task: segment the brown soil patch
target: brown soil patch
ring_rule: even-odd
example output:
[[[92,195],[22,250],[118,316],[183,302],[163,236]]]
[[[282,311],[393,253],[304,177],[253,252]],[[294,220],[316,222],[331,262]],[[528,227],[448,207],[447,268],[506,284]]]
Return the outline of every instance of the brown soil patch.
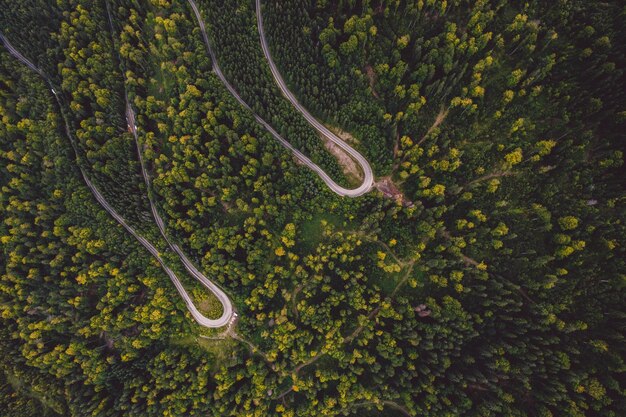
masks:
[[[372,66],[368,64],[365,68],[365,71],[369,81],[369,85],[373,95],[377,98],[380,98],[378,93],[375,89],[376,77],[374,70]]]
[[[393,155],[394,160],[397,157],[399,150],[400,135],[399,132],[398,133],[396,128],[396,138],[394,142]],[[395,168],[394,169],[395,171]]]
[[[388,176],[379,178],[379,180],[375,182],[374,187],[381,191],[386,198],[394,199],[399,202],[403,205],[409,207],[413,206],[415,204],[406,198],[402,192],[393,181],[390,176]]]
[[[341,167],[344,174],[351,181],[358,182],[362,181],[363,177],[363,173],[359,165],[342,149],[333,142],[329,140],[322,135],[320,135],[324,143],[325,148],[333,155],[335,156],[338,162]]]

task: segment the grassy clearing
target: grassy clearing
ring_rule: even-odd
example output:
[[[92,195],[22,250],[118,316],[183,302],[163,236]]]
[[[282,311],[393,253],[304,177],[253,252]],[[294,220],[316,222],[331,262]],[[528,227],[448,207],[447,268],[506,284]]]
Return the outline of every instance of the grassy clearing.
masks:
[[[370,283],[379,288],[384,297],[390,296],[396,287],[402,280],[408,270],[408,266],[403,267],[399,272],[387,272],[375,265],[368,273],[368,279]],[[376,256],[376,252],[374,252],[372,256]]]
[[[393,273],[385,273],[383,277],[376,283],[381,289],[385,297],[386,296],[390,296],[394,290],[401,281],[406,273],[406,267],[399,272]]]
[[[12,388],[15,392],[32,399],[39,403],[42,406],[40,412],[42,417],[51,416],[62,415],[64,411],[63,406],[59,401],[52,398],[44,392],[42,392],[38,389],[24,382],[24,381],[14,374],[6,372],[2,374],[5,377],[6,381]]]
[[[148,95],[154,96],[157,100],[168,101],[169,97],[168,93],[172,91],[176,84],[176,79],[171,73],[162,69],[162,61],[155,59],[153,55],[150,55],[149,63],[154,72],[154,77],[150,78],[147,85],[147,89]]]
[[[368,276],[369,282],[379,289],[384,296],[392,296],[399,291],[405,294],[407,294],[419,287],[424,278],[423,273],[418,267],[415,260],[399,258],[395,252],[385,244],[379,241],[370,241],[370,245],[366,249],[371,261]],[[416,281],[418,287],[414,287]]]
[[[324,221],[337,227],[343,226],[345,220],[342,216],[327,213],[314,215],[312,219],[304,221],[300,226],[300,239],[297,244],[306,252],[313,250],[321,241],[323,237],[323,229],[322,222]]]
[[[210,361],[210,372],[215,373],[223,366],[230,364],[234,364],[236,360],[236,346],[237,342],[231,338],[216,338],[219,329],[204,329],[211,330],[211,334],[172,339],[169,342],[173,345],[199,349],[207,354],[214,359]]]

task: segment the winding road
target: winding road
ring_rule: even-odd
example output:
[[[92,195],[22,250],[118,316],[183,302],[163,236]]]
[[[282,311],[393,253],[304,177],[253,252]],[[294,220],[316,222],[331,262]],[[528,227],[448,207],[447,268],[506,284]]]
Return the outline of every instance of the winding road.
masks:
[[[210,319],[203,315],[196,307],[177,276],[165,263],[155,246],[134,230],[125,220],[106,200],[94,184],[90,180],[81,166],[77,163],[79,169],[86,184],[100,205],[120,224],[148,250],[159,263],[170,279],[185,302],[189,312],[199,325],[209,328],[218,328],[231,324],[236,317],[230,301],[223,291],[199,272],[176,245],[168,242],[181,259],[186,269],[197,279],[216,295],[224,307],[224,312],[219,319]],[[76,156],[78,163],[79,155],[77,146],[72,135],[68,119],[64,111],[61,99],[49,77],[13,47],[4,35],[0,32],[0,40],[7,50],[19,61],[38,74],[48,83],[60,109],[65,125],[66,132]],[[127,103],[127,117],[134,129],[134,114]],[[160,230],[163,225],[161,219],[152,205],[153,214],[157,213],[155,217]]]
[[[151,182],[149,174],[147,170],[138,136],[135,113],[129,100],[126,84],[126,73],[124,69],[124,96],[126,108],[126,117],[128,126],[134,138],[143,178],[146,186],[148,199],[153,217],[162,236],[170,247],[177,255],[190,275],[192,276],[214,294],[223,307],[223,312],[220,318],[213,320],[211,325],[202,324],[208,327],[217,328],[230,324],[236,316],[232,304],[230,300],[223,290],[198,270],[181,249],[178,244],[172,242],[167,234],[164,222],[159,213],[151,191]],[[110,9],[109,1],[105,1],[109,23],[112,35],[115,37],[115,30]],[[120,56],[119,58],[121,63],[123,62]]]
[[[371,167],[364,157],[340,138],[335,135],[319,122],[303,107],[299,103],[286,86],[271,58],[263,32],[260,11],[260,2],[257,0],[257,16],[259,23],[259,32],[261,36],[261,42],[265,55],[269,62],[272,73],[282,92],[293,105],[316,130],[347,152],[363,168],[364,178],[362,185],[355,189],[349,189],[342,187],[332,180],[326,172],[274,130],[268,123],[252,110],[250,106],[242,99],[223,74],[218,64],[216,56],[210,44],[203,19],[194,0],[188,0],[197,20],[212,63],[213,70],[230,93],[241,105],[252,113],[256,121],[260,124],[276,139],[286,148],[292,152],[298,159],[321,178],[332,191],[341,196],[352,197],[357,197],[367,193],[373,186],[373,175]]]
[[[221,288],[215,284],[197,269],[180,248],[177,244],[172,242],[167,235],[163,220],[159,214],[155,203],[149,191],[148,192],[148,198],[152,213],[159,230],[171,249],[178,255],[186,270],[209,290],[213,293],[223,306],[223,312],[220,318],[213,320],[202,316],[202,323],[198,318],[194,317],[201,325],[211,328],[218,328],[230,324],[235,315],[231,301]],[[139,157],[142,174],[148,190],[150,190],[150,179],[146,169],[137,133],[134,113],[126,95],[126,112],[128,124],[134,137]],[[185,291],[185,295],[181,294],[188,306],[194,304]]]
[[[81,166],[77,164],[85,183],[101,206],[121,225],[147,249],[158,262],[171,280],[184,301],[192,317],[201,325],[208,328],[219,328],[233,323],[237,316],[230,300],[223,290],[197,269],[176,243],[172,242],[167,235],[163,220],[159,214],[156,205],[150,192],[150,178],[146,168],[137,132],[135,115],[125,90],[126,116],[128,126],[134,137],[142,173],[148,192],[148,197],[153,217],[161,234],[169,246],[178,256],[188,272],[214,294],[223,306],[223,315],[217,319],[209,319],[198,310],[176,274],[167,266],[156,247],[133,229],[125,220],[106,200],[94,184],[90,180]],[[322,135],[348,153],[362,168],[364,175],[363,183],[355,189],[347,189],[337,184],[316,164],[279,134],[246,103],[228,81],[222,72],[210,44],[202,17],[194,0],[188,0],[198,22],[208,52],[211,58],[213,70],[230,93],[241,105],[252,113],[255,119],[259,123],[286,148],[292,152],[297,158],[320,177],[332,191],[339,195],[349,197],[358,197],[370,191],[374,181],[371,167],[366,159],[357,151],[315,119],[298,101],[288,88],[272,59],[263,29],[260,0],[256,0],[256,8],[258,27],[262,48],[273,76],[283,94],[311,125]],[[71,133],[69,120],[63,109],[62,100],[49,77],[13,47],[6,37],[0,32],[0,41],[12,56],[39,75],[48,83],[60,109],[65,125],[65,129],[78,162],[80,158],[77,145]],[[112,31],[113,25],[107,1],[107,12]]]
[[[287,100],[300,112],[310,125],[316,129],[319,133],[338,146],[348,154],[360,165],[364,175],[363,182],[358,188],[351,190],[347,190],[343,188],[333,189],[337,194],[352,197],[360,196],[366,193],[372,188],[374,181],[373,171],[368,161],[357,151],[323,125],[315,118],[302,106],[294,95],[288,88],[272,58],[268,44],[264,33],[261,6],[261,0],[256,0],[256,7],[257,25],[262,48],[263,52],[268,63],[272,74],[281,91]]]

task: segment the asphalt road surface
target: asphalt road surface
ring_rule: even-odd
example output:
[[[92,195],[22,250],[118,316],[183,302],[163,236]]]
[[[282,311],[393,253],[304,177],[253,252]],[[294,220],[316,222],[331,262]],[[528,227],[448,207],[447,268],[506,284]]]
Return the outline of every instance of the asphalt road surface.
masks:
[[[242,99],[223,74],[218,64],[216,56],[212,49],[206,32],[205,25],[198,8],[194,0],[188,0],[189,3],[193,10],[199,25],[203,38],[212,61],[213,70],[230,93],[242,106],[250,111],[258,122],[275,138],[286,148],[290,150],[299,160],[318,175],[327,185],[332,191],[341,196],[353,197],[357,197],[366,193],[371,189],[373,182],[373,176],[371,168],[367,160],[355,150],[327,129],[313,118],[299,103],[297,108],[314,127],[330,140],[335,143],[351,155],[361,166],[364,172],[364,181],[362,185],[355,189],[349,189],[342,187],[333,181],[327,173],[305,155],[294,147],[268,124],[267,122],[254,112],[248,104]],[[285,86],[285,89],[293,98],[292,104],[297,101]],[[262,44],[264,41],[264,37],[262,37]],[[269,61],[272,64],[271,58]]]
[[[256,7],[257,25],[263,52],[268,63],[273,76],[280,89],[283,94],[290,102],[303,116],[311,126],[315,128],[319,133],[337,145],[353,158],[361,167],[364,174],[363,182],[358,188],[350,190],[340,187],[331,187],[336,193],[342,195],[350,197],[356,197],[367,193],[372,187],[374,181],[373,172],[370,165],[366,159],[357,151],[323,125],[306,110],[288,88],[273,60],[271,56],[270,50],[264,33],[261,6],[261,0],[256,0]]]
[[[318,132],[349,154],[362,168],[364,175],[363,183],[355,189],[348,189],[338,185],[316,164],[294,147],[249,107],[228,81],[222,72],[210,44],[202,17],[194,0],[188,0],[193,10],[201,30],[204,41],[212,61],[213,70],[233,97],[245,108],[251,112],[256,120],[274,137],[303,163],[317,174],[333,192],[341,196],[358,197],[368,192],[373,186],[373,172],[367,160],[358,152],[316,120],[298,101],[287,87],[272,59],[263,30],[260,0],[256,0],[257,20],[262,49],[270,67],[272,74],[283,94],[291,103]],[[150,194],[148,195],[152,213],[158,228],[172,250],[178,255],[188,272],[214,294],[223,305],[223,315],[217,319],[209,319],[199,312],[177,276],[165,263],[158,251],[152,244],[134,230],[110,205],[88,177],[83,169],[79,167],[85,183],[101,206],[155,257],[171,280],[186,304],[191,315],[200,325],[210,328],[219,328],[232,323],[236,317],[231,301],[221,289],[197,269],[180,248],[167,237],[163,221]],[[65,122],[66,133],[78,158],[79,154],[70,129],[68,120],[63,111],[62,102],[51,81],[42,71],[15,49],[0,32],[0,40],[8,51],[18,60],[40,75],[50,86]],[[145,183],[150,191],[150,179],[146,170],[138,138],[134,112],[126,95],[126,119],[135,140]]]
[[[178,255],[189,272],[213,292],[224,306],[224,312],[219,319],[210,319],[201,314],[184,288],[180,280],[173,271],[169,268],[161,257],[158,250],[148,241],[134,230],[125,220],[106,200],[94,184],[89,179],[82,167],[78,164],[82,176],[86,184],[100,205],[153,255],[171,280],[185,302],[189,312],[200,325],[210,328],[218,328],[230,324],[236,317],[233,311],[231,302],[221,289],[214,284],[198,271],[177,246],[170,244]],[[0,32],[0,40],[8,51],[17,59],[32,70],[39,74],[50,86],[59,107],[65,123],[66,133],[75,152],[78,161],[77,147],[71,132],[69,122],[63,110],[61,99],[50,80],[44,73],[12,46],[8,40]],[[129,114],[130,105],[128,106],[127,113],[128,122],[134,127],[134,114],[131,109]],[[163,227],[161,219],[159,228]],[[156,211],[153,206],[153,214]]]
[[[176,243],[171,242],[166,232],[164,223],[158,211],[151,195],[148,192],[148,197],[154,219],[162,235],[170,247],[179,257],[187,271],[213,293],[223,306],[223,313],[220,318],[213,320],[202,316],[201,320],[195,316],[196,321],[206,327],[215,328],[222,327],[230,323],[233,318],[234,311],[231,301],[221,288],[216,285],[196,268]],[[149,175],[146,170],[142,152],[138,138],[134,112],[126,96],[126,112],[128,125],[134,136],[142,172],[147,189],[150,190],[150,180]],[[181,294],[188,306],[194,304],[184,290]]]

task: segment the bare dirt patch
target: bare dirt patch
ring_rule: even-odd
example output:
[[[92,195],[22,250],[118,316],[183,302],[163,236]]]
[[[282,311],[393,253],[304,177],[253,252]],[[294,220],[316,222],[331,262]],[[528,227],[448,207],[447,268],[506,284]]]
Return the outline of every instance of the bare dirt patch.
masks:
[[[376,77],[374,70],[372,66],[368,64],[368,65],[365,66],[365,72],[367,76],[369,81],[369,85],[373,95],[377,98],[380,98],[378,93],[375,89]]]
[[[362,170],[355,160],[351,157],[342,149],[333,142],[329,140],[322,135],[320,135],[323,141],[325,147],[337,160],[344,174],[348,179],[349,181],[357,183],[363,180],[363,174]]]
[[[413,202],[406,198],[402,192],[393,181],[390,176],[380,178],[375,182],[374,187],[381,191],[386,198],[392,199],[398,202],[404,206],[409,207],[413,206],[415,204]]]

